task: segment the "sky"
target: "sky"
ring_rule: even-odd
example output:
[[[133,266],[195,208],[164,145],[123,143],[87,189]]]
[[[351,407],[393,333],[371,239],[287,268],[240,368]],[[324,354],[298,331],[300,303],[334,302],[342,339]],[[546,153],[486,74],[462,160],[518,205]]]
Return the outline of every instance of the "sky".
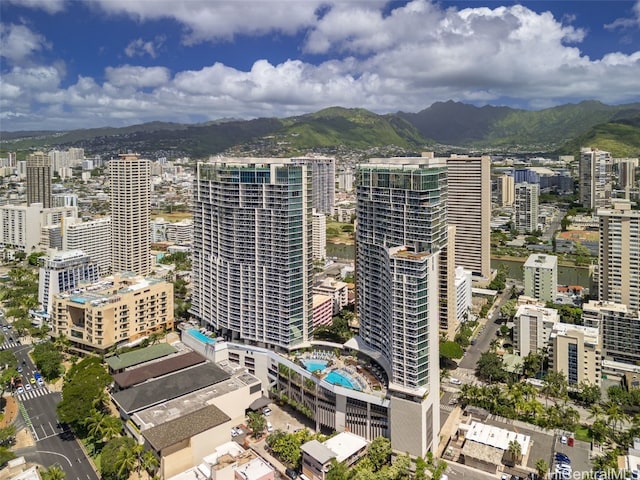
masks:
[[[640,0],[465,1],[293,0],[1,0],[0,5],[0,131],[50,130],[129,125],[157,120],[191,123],[227,118],[283,117],[313,112],[331,106],[366,108],[377,113],[417,112],[438,101],[453,100],[480,106],[489,104],[536,110],[591,99],[610,104],[640,102]]]

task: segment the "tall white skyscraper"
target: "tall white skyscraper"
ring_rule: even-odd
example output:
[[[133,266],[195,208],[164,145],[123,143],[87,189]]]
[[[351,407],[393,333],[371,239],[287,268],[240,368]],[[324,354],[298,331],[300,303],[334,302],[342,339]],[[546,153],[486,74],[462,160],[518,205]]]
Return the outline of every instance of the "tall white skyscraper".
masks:
[[[110,216],[83,222],[77,219],[67,220],[61,225],[62,245],[62,250],[81,250],[89,256],[92,262],[95,262],[98,266],[100,275],[105,276],[111,274],[113,266],[112,257],[112,224]]]
[[[527,183],[520,183],[515,185],[515,200],[514,205],[515,227],[518,232],[523,233],[534,232],[538,229],[539,213],[539,185]]]
[[[222,158],[210,163],[198,163],[194,189],[192,304],[191,313],[202,322],[206,322],[228,338],[284,348],[293,348],[309,340],[312,327],[313,274],[312,213],[312,170],[310,165],[279,159],[242,159]]]
[[[601,208],[608,206],[610,201],[612,188],[612,169],[613,161],[610,153],[593,148],[582,148],[579,166],[579,199],[583,207],[592,209]]]
[[[293,162],[302,162],[311,166],[313,179],[312,181],[313,199],[313,207],[317,212],[327,214],[332,214],[335,201],[335,176],[335,159],[331,157],[310,156],[312,157],[302,157],[290,159]]]
[[[439,331],[440,255],[447,242],[447,163],[441,159],[411,158],[373,159],[359,166],[357,172],[357,194],[356,265],[357,305],[360,323],[360,337],[356,340],[363,351],[373,352],[388,373],[391,399],[391,433],[392,449],[421,456],[437,445],[439,429],[439,360],[438,353]]]
[[[314,261],[326,260],[326,215],[323,213],[313,212],[313,255]]]
[[[110,185],[111,215],[112,227],[112,250],[113,272],[132,272],[138,275],[148,275],[151,270],[150,241],[150,207],[151,195],[150,164],[148,160],[141,159],[135,154],[122,154],[119,158],[110,160],[108,166]]]
[[[600,209],[596,212],[600,221],[600,240],[598,265],[599,269],[599,287],[598,292],[600,301],[617,303],[626,305],[632,312],[638,312],[640,308],[640,211],[631,209],[631,202],[623,200],[614,200],[612,208]]]

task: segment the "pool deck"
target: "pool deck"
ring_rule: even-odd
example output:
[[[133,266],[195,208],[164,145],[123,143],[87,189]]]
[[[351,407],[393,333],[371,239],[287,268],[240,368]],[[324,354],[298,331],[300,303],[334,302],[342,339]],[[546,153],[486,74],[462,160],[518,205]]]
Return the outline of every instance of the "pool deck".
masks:
[[[372,372],[368,368],[357,361],[354,357],[348,356],[336,356],[333,352],[322,350],[313,350],[315,351],[305,353],[298,357],[306,369],[305,361],[327,361],[327,366],[324,370],[315,370],[321,372],[324,379],[330,371],[335,371],[357,386],[352,390],[370,393],[387,389],[386,385]]]

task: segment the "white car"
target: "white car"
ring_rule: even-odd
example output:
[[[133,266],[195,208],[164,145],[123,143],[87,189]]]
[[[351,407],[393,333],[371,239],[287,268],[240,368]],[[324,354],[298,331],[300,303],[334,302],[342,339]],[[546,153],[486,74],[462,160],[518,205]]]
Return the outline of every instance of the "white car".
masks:
[[[462,381],[456,378],[451,377],[448,382],[454,385],[462,385]]]
[[[273,430],[274,429],[272,424],[268,420],[267,425],[267,430],[268,432],[272,432]]]
[[[561,435],[560,442],[561,444],[566,445],[568,441],[567,437],[563,435],[562,437]]]
[[[28,383],[27,382],[24,386],[24,387],[26,391],[30,391],[31,389],[31,385]]]
[[[20,394],[24,393],[25,389],[24,391],[24,388],[21,386],[17,388],[17,393]]]
[[[265,416],[269,416],[271,414],[272,410],[268,407],[264,407],[262,411],[262,412]]]

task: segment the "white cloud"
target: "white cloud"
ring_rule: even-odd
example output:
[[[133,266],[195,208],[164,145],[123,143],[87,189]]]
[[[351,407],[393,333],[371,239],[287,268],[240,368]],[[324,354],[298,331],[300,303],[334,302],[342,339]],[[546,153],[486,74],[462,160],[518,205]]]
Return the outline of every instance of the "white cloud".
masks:
[[[7,3],[29,8],[37,9],[41,9],[47,12],[47,13],[54,14],[64,10],[65,6],[65,0],[2,0]]]
[[[424,0],[416,0],[386,12],[368,2],[340,2],[318,13],[313,2],[286,3],[293,10],[291,31],[311,24],[301,48],[306,55],[276,63],[258,56],[246,71],[219,62],[175,73],[163,66],[147,67],[127,65],[105,68],[105,81],[81,75],[73,85],[61,88],[62,68],[40,71],[15,68],[1,92],[7,125],[13,128],[42,128],[43,119],[61,126],[115,125],[162,119],[187,122],[203,118],[277,116],[297,115],[333,105],[367,108],[380,113],[400,110],[417,111],[436,101],[449,99],[480,103],[515,101],[524,106],[537,107],[594,98],[609,103],[638,101],[637,80],[640,76],[640,53],[610,53],[599,59],[589,59],[579,48],[587,32],[571,23],[571,15],[556,20],[550,12],[538,13],[520,5],[492,8],[445,9]],[[181,22],[189,8],[194,17],[183,21],[189,40],[231,37],[234,33],[278,30],[280,19],[264,13],[265,2],[226,2],[222,4],[195,0],[151,2],[139,0],[103,0],[102,7],[113,13],[128,13],[142,20],[169,17],[168,5],[175,6],[172,16]],[[159,41],[139,38],[130,44],[130,57],[156,53]],[[249,4],[264,15],[265,23],[259,27]],[[322,54],[324,61],[314,65],[315,54]],[[241,18],[247,18],[247,25],[240,26]],[[239,4],[248,12],[242,17]],[[276,10],[279,3],[268,3]]]
[[[25,25],[7,24],[0,24],[0,56],[4,57],[12,63],[21,63],[25,61],[35,52],[45,49],[50,49],[51,46],[42,35],[34,32]]]
[[[118,67],[107,67],[105,71],[106,78],[111,85],[118,87],[131,86],[138,88],[158,87],[165,84],[169,80],[170,74],[168,69],[164,67],[143,67],[137,66],[126,65]]]
[[[637,0],[632,9],[632,15],[629,17],[619,18],[608,24],[605,24],[604,27],[609,30],[635,28],[640,27],[640,0]]]
[[[106,12],[116,14],[126,14],[141,21],[168,18],[174,19],[186,27],[184,42],[190,44],[211,40],[231,40],[237,34],[259,35],[277,31],[287,34],[292,34],[315,23],[317,9],[327,2],[320,0],[302,0],[298,1],[276,0],[230,1],[221,2],[205,0],[97,0],[90,5],[98,5]]]
[[[163,44],[166,39],[164,36],[156,36],[153,40],[145,41],[141,38],[136,39],[130,42],[125,49],[125,54],[129,57],[149,55],[152,59],[157,57],[157,51]]]

